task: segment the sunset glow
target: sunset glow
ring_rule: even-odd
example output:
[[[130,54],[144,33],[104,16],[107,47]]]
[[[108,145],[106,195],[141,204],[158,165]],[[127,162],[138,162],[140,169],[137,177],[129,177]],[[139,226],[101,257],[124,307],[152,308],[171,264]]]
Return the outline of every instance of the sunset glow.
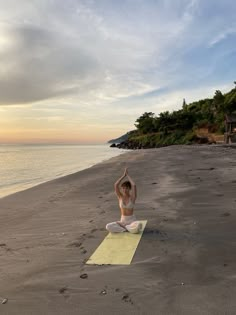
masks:
[[[204,1],[197,0],[165,1],[98,1],[72,0],[68,3],[64,1],[13,1],[1,3],[0,18],[0,54],[1,58],[0,79],[0,143],[104,143],[134,129],[135,120],[146,111],[157,114],[163,111],[180,109],[184,98],[189,102],[213,96],[216,89],[225,92],[232,88],[235,80],[235,71],[232,65],[236,63],[235,45],[236,35],[235,13],[236,5],[234,1]]]

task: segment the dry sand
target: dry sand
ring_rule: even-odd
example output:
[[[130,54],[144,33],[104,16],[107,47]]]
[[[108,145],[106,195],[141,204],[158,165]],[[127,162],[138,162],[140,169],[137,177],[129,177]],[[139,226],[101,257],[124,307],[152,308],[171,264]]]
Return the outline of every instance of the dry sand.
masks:
[[[131,151],[85,170],[0,199],[0,298],[8,298],[7,304],[0,304],[0,315],[57,314],[177,314],[220,314],[236,314],[236,149],[231,146],[175,146],[158,149]],[[138,189],[138,198],[136,208],[136,214],[139,219],[147,219],[148,223],[131,265],[127,266],[92,266],[83,264],[96,249],[106,235],[105,224],[119,218],[119,210],[113,187],[115,181],[122,173],[125,166],[136,181]],[[89,276],[84,279],[79,277],[85,273]]]

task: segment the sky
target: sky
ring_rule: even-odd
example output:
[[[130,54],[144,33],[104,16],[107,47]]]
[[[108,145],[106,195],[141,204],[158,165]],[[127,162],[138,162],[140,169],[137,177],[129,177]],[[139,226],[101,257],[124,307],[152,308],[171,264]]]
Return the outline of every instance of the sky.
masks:
[[[134,129],[135,120],[145,112],[154,112],[157,116],[160,112],[181,109],[184,97],[187,103],[212,96],[217,88],[224,93],[234,88],[236,59],[236,2],[232,0],[114,0],[0,0],[0,143],[77,143],[81,144],[104,143]]]

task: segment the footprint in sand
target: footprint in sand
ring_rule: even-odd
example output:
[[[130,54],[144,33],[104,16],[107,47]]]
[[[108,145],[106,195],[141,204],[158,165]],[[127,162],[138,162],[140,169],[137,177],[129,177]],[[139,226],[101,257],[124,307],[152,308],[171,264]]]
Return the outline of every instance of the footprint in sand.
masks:
[[[58,292],[62,295],[63,295],[64,298],[69,298],[70,297],[69,294],[64,294],[67,292],[68,288],[67,287],[63,287],[59,289]]]
[[[82,244],[82,242],[75,241],[73,242],[66,246],[71,247],[80,247]]]
[[[86,273],[82,274],[80,276],[81,279],[87,279],[88,278],[88,274]]]
[[[82,245],[80,248],[82,254],[88,253],[87,252],[87,251]]]
[[[125,292],[119,288],[116,288],[114,289],[116,293],[118,293],[122,294],[121,300],[127,303],[129,303],[133,305],[134,305],[134,303],[129,294]],[[109,292],[108,288],[106,285],[102,291],[100,291],[99,295],[102,295],[103,296],[108,294]]]
[[[133,305],[134,304],[131,298],[130,298],[129,294],[125,294],[122,296],[122,300],[129,303]]]
[[[69,247],[76,247],[81,249],[84,250],[84,247],[81,245],[83,245],[83,241],[87,240],[86,239],[87,234],[85,233],[84,232],[81,236],[76,238],[76,240],[66,246]]]
[[[63,287],[58,290],[58,291],[60,294],[64,294],[66,291],[67,289],[68,291],[67,287]]]
[[[226,212],[220,215],[226,217],[232,215],[228,212]]]
[[[2,249],[3,247],[5,251],[8,252],[12,252],[13,250],[5,245],[6,246],[2,246]]]
[[[75,247],[80,249],[81,253],[82,254],[86,254],[87,252],[87,251],[84,247],[82,242],[74,241],[76,242],[73,242],[66,246],[69,247]]]
[[[143,233],[144,238],[153,239],[160,239],[160,241],[164,241],[169,239],[167,233],[163,231],[161,231],[157,229],[145,229]]]
[[[62,199],[64,192],[63,191],[58,193],[54,195],[53,195],[50,197],[49,197],[48,201],[52,203],[53,203],[61,199]]]

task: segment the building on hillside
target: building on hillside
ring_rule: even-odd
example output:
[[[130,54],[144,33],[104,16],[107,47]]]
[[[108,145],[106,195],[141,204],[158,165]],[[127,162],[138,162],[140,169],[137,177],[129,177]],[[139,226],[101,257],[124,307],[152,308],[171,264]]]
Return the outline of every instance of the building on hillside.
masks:
[[[236,142],[236,113],[231,113],[233,114],[226,114],[225,117],[225,132],[224,137],[225,143],[231,143]]]

